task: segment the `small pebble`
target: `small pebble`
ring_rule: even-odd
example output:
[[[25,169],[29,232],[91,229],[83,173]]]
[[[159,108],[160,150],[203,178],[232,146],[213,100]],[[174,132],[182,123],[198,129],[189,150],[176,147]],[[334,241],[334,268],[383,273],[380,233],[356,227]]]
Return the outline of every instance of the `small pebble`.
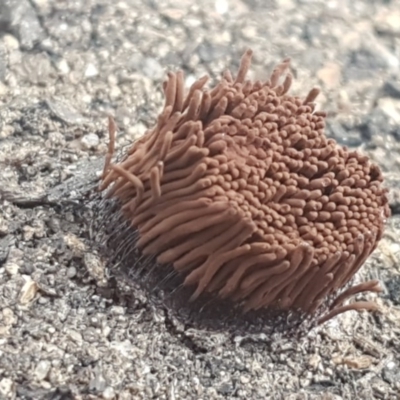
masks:
[[[85,72],[85,77],[90,78],[97,76],[100,73],[95,65],[90,63],[90,64],[87,65]]]
[[[82,340],[82,335],[78,332],[73,330],[69,330],[68,333],[69,337],[75,342],[79,345],[82,343],[83,339]]]
[[[86,150],[92,149],[96,148],[99,144],[99,138],[97,134],[93,133],[89,133],[89,134],[83,136],[81,140],[82,148]]]
[[[2,397],[3,398],[14,398],[15,391],[15,387],[14,383],[11,379],[7,378],[3,378],[0,382],[0,394]]]
[[[216,0],[215,3],[215,8],[216,12],[220,14],[224,14],[228,12],[229,8],[229,2],[226,0]]]
[[[104,399],[111,400],[115,398],[115,392],[113,388],[111,387],[107,387],[104,391],[102,395]]]
[[[68,267],[67,273],[67,277],[70,279],[74,278],[76,276],[77,272],[76,268],[74,267],[70,267],[69,269]]]
[[[106,382],[104,378],[100,372],[96,373],[94,377],[90,380],[89,385],[89,389],[94,391],[101,392],[105,391],[106,389]]]
[[[387,382],[393,384],[396,382],[400,382],[400,368],[395,362],[391,361],[386,364],[382,371],[382,378]]]
[[[3,42],[5,46],[9,51],[18,50],[20,45],[18,39],[13,36],[14,35],[7,34],[3,36]]]
[[[51,365],[49,361],[45,360],[40,360],[35,369],[35,375],[36,379],[40,381],[44,380],[47,376],[50,370]]]
[[[56,65],[57,69],[61,74],[65,75],[69,73],[70,72],[70,68],[68,63],[65,59],[61,59]]]
[[[392,121],[397,124],[400,124],[400,101],[392,98],[381,98],[378,102],[378,106],[387,116]]]
[[[10,136],[14,133],[14,127],[10,125],[6,125],[4,126],[3,126],[1,131],[0,134],[0,138],[2,138],[4,139]]]
[[[13,262],[7,262],[5,265],[5,269],[7,273],[11,276],[16,275],[18,273],[19,269],[19,265]]]
[[[68,124],[72,125],[77,124],[81,124],[85,122],[85,118],[67,101],[60,98],[54,97],[47,100],[46,103],[50,110],[55,116],[63,121]]]

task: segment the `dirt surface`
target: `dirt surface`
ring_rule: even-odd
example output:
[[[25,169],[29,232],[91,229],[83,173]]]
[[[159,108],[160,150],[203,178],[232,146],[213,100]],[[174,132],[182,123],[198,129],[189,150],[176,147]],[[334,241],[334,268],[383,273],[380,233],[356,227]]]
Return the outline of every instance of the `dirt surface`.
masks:
[[[0,0],[0,399],[338,399],[400,399],[400,118],[400,1],[330,0],[198,0],[124,0]],[[350,312],[311,332],[306,340],[272,340],[264,335],[235,335],[200,331],[183,325],[161,307],[154,307],[141,289],[132,290],[129,308],[123,299],[107,295],[108,272],[104,262],[88,244],[88,227],[80,220],[79,207],[107,152],[106,115],[113,114],[120,128],[116,144],[119,150],[152,125],[162,104],[161,83],[168,68],[184,68],[188,85],[206,72],[216,78],[226,66],[235,69],[246,46],[255,50],[253,77],[266,78],[278,61],[291,56],[295,81],[292,92],[305,95],[314,84],[324,89],[318,104],[328,112],[328,134],[339,142],[367,153],[385,171],[393,214],[384,238],[359,277],[381,279],[385,291],[377,299],[382,311],[376,314]]]

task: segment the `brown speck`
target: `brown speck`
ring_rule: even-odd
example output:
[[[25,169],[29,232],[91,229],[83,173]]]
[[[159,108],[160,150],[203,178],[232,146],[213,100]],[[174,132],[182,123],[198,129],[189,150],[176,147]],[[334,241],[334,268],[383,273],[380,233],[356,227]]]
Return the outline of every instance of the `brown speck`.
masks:
[[[184,285],[194,288],[190,300],[194,301],[207,292],[240,306],[245,311],[265,309],[294,310],[310,315],[318,314],[321,323],[347,310],[376,309],[376,304],[364,301],[343,305],[349,298],[360,292],[381,291],[378,282],[372,281],[348,288],[349,283],[381,239],[385,222],[389,215],[388,203],[379,168],[358,152],[343,148],[324,135],[325,113],[315,110],[314,102],[320,91],[313,88],[304,99],[288,95],[292,77],[288,58],[274,70],[268,82],[246,80],[252,54],[249,49],[244,55],[236,78],[228,71],[213,89],[205,88],[207,77],[197,80],[185,96],[182,72],[170,73],[164,86],[165,104],[155,127],[133,144],[119,163],[110,162],[114,147],[115,126],[110,119],[110,150],[107,156],[100,191],[107,191],[107,198],[117,199],[125,218],[138,233],[137,247],[144,256],[155,258],[159,264],[172,265],[175,270],[184,276]]]

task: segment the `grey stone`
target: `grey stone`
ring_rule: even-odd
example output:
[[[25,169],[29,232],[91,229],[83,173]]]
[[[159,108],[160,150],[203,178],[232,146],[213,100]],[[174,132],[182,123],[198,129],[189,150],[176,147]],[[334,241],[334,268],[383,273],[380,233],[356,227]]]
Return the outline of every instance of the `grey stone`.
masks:
[[[400,304],[400,276],[395,276],[385,282],[388,293],[390,298],[394,305],[399,306]],[[391,376],[390,372],[389,375]]]
[[[75,277],[77,273],[77,271],[75,267],[70,267],[67,271],[67,275],[69,279],[71,279]]]
[[[90,381],[89,386],[89,390],[96,392],[94,393],[99,393],[104,392],[107,386],[104,378],[100,371],[96,371],[95,375]]]
[[[395,98],[400,99],[400,75],[396,76],[398,77],[394,77],[385,82],[383,86],[383,93],[387,95]]]
[[[361,145],[362,139],[360,133],[354,130],[346,130],[340,122],[329,120],[327,124],[327,134],[331,137],[335,139],[336,141],[342,145],[350,147],[356,147]]]
[[[390,362],[383,368],[382,373],[382,377],[386,382],[391,383],[396,383],[400,382],[400,370],[399,365],[393,362]]]
[[[55,97],[46,100],[46,104],[54,115],[66,123],[71,125],[76,124],[82,124],[86,122],[86,120],[70,103],[65,100]]]
[[[381,107],[376,108],[369,113],[364,116],[358,128],[360,131],[364,139],[369,140],[380,135],[394,135],[400,137],[400,126],[394,123],[388,116]]]
[[[50,370],[51,365],[50,364],[47,360],[41,360],[37,365],[35,369],[35,376],[38,381],[40,381],[46,378]]]
[[[18,38],[22,47],[30,50],[45,37],[45,33],[41,25],[35,10],[28,0],[3,0],[0,4],[0,29],[3,31],[10,31]]]

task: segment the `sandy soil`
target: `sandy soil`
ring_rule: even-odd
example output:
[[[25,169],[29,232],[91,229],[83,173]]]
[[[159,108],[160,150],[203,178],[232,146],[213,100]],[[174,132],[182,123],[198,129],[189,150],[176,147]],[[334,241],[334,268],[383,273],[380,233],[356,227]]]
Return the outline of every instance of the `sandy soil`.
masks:
[[[400,399],[400,161],[400,0],[330,0],[197,0],[125,0],[112,2],[108,0],[2,0],[0,10],[0,399],[328,399]],[[108,272],[104,263],[87,241],[87,226],[82,223],[77,203],[81,202],[107,151],[106,114],[114,115],[120,128],[117,144],[119,150],[151,126],[162,104],[161,84],[168,68],[184,68],[188,84],[206,72],[215,78],[228,66],[235,69],[246,46],[254,49],[253,77],[266,77],[277,62],[290,55],[296,80],[292,92],[305,95],[315,84],[323,89],[318,106],[328,111],[328,135],[348,146],[362,150],[384,169],[393,213],[381,244],[362,271],[362,277],[380,278],[385,290],[377,299],[382,311],[376,314],[346,313],[299,341],[283,339],[272,341],[265,335],[233,335],[196,330],[178,321],[164,307],[154,306],[140,289],[131,290],[129,301],[107,294]]]

